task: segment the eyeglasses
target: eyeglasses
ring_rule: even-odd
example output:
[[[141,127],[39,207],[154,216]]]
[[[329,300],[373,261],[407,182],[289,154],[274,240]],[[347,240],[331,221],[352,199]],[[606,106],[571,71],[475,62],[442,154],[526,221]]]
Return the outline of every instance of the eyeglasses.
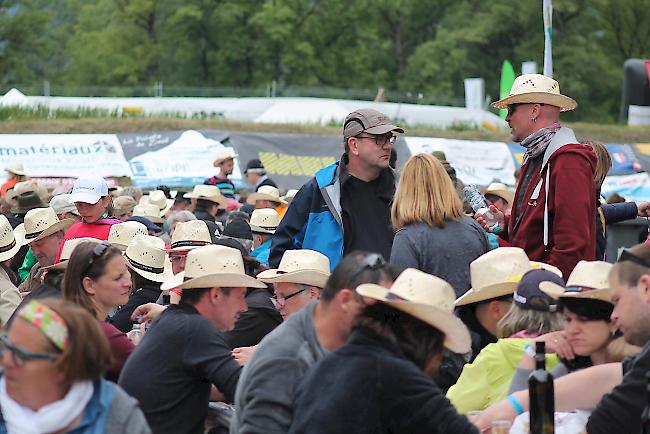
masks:
[[[396,136],[379,135],[373,136],[359,135],[358,138],[362,138],[373,139],[378,146],[384,146],[389,143],[394,144],[396,140]]]
[[[361,265],[361,268],[351,276],[348,282],[352,282],[364,271],[369,269],[372,270],[376,270],[382,268],[388,264],[386,262],[381,254],[374,253],[368,255],[359,261]]]
[[[642,266],[646,268],[650,268],[650,264],[648,262],[632,253],[627,249],[623,249],[619,257],[617,262],[632,262],[638,265]]]
[[[60,354],[41,352],[30,352],[14,345],[9,342],[7,336],[0,336],[0,357],[4,356],[4,351],[8,350],[11,354],[13,362],[16,366],[21,367],[27,362],[35,360],[46,360],[53,361],[59,358]]]
[[[94,248],[86,266],[81,276],[87,276],[87,274],[94,262],[101,257],[110,246],[110,243],[107,241],[102,241],[101,243],[97,244]]]
[[[509,116],[513,115],[517,108],[517,107],[521,105],[520,103],[515,103],[507,106],[507,113]]]
[[[286,305],[287,300],[309,289],[310,288],[303,288],[290,294],[284,297],[275,295],[271,297],[271,301],[276,309],[280,309],[284,306]]]

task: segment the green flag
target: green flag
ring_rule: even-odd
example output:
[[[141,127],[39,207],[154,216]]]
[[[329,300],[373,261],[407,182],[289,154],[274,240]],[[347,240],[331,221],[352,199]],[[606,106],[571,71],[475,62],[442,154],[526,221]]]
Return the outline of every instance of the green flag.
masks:
[[[510,93],[510,91],[515,79],[515,73],[514,69],[512,65],[508,60],[504,60],[502,70],[500,85],[500,99],[507,97]],[[501,108],[500,113],[501,118],[505,119],[507,114],[507,110]]]

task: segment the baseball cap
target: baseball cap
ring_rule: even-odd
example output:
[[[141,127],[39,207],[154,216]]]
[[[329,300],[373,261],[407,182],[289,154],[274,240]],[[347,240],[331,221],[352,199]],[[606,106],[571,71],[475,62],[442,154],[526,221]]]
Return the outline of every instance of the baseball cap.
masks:
[[[142,224],[149,230],[156,232],[160,232],[161,230],[162,229],[148,219],[144,217],[140,216],[131,216],[125,221],[133,221],[138,222]]]
[[[513,295],[514,301],[520,308],[546,312],[556,312],[558,309],[558,301],[552,298],[540,289],[541,282],[552,282],[564,286],[564,280],[553,272],[543,269],[533,269],[523,275]]]
[[[403,129],[392,124],[390,119],[384,114],[373,109],[366,108],[356,110],[347,115],[344,122],[344,128],[343,133],[344,139],[355,136],[365,131],[370,134],[382,135],[392,131],[400,133],[404,133]]]
[[[53,197],[52,198],[49,203],[49,206],[52,207],[57,215],[64,213],[72,213],[76,215],[79,215],[78,211],[71,199],[71,194],[60,194]]]
[[[242,219],[235,219],[228,224],[225,228],[222,235],[228,237],[244,239],[252,240],[253,238],[251,228],[249,224]]]
[[[261,161],[260,159],[252,159],[247,162],[246,167],[243,174],[247,174],[249,172],[263,174],[267,173],[266,172],[264,166]]]
[[[81,202],[91,204],[95,204],[103,197],[108,196],[108,184],[102,177],[94,176],[87,177],[82,177],[77,179],[74,183],[71,195],[71,202]]]

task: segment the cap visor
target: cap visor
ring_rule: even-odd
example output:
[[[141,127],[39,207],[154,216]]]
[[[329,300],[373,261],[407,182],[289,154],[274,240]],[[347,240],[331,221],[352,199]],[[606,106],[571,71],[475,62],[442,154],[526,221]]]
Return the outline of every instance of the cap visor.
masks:
[[[500,297],[506,295],[513,294],[519,282],[503,282],[476,290],[472,288],[456,300],[455,306],[460,306],[474,303]]]
[[[388,125],[381,125],[369,128],[370,129],[365,130],[367,133],[372,134],[379,134],[379,135],[387,133],[392,131],[400,133],[404,133],[403,129],[397,126],[390,124],[386,124]]]
[[[91,204],[95,204],[101,199],[101,195],[91,193],[83,192],[78,192],[76,193],[72,193],[70,199],[73,202],[79,202]]]

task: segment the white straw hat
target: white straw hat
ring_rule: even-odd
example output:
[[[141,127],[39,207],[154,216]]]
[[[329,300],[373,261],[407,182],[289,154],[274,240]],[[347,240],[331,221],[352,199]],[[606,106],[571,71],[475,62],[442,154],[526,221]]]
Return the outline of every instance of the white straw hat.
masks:
[[[216,159],[214,161],[212,165],[216,167],[223,162],[230,159],[234,159],[238,157],[238,154],[235,153],[230,150],[226,150],[219,152]]]
[[[123,255],[126,260],[127,266],[141,276],[149,280],[156,282],[163,282],[170,277],[165,271],[165,245],[163,240],[157,237],[147,235],[134,238],[129,245]]]
[[[166,251],[187,251],[202,246],[211,244],[212,242],[210,231],[206,223],[202,220],[191,220],[193,221],[182,222],[178,222],[175,227],[171,240],[170,248]]]
[[[541,282],[540,289],[553,298],[582,298],[595,299],[607,302],[612,303],[610,292],[609,274],[614,264],[600,261],[579,261],[569,277],[565,288],[552,282]]]
[[[227,204],[227,199],[223,195],[218,187],[214,185],[202,185],[195,185],[192,192],[184,194],[183,198],[190,198],[206,200],[213,202],[218,204],[221,209],[225,209]]]
[[[123,251],[125,251],[132,240],[138,236],[148,236],[148,231],[145,225],[136,221],[127,221],[119,224],[112,225],[110,229],[108,239],[107,241],[112,245]]]
[[[5,171],[18,175],[23,176],[26,174],[23,165],[20,161],[16,160],[14,160],[10,162],[10,163],[5,169]]]
[[[6,216],[0,213],[0,261],[5,261],[14,257],[18,253],[24,242],[23,235],[21,232],[15,233],[10,224]]]
[[[67,265],[73,251],[80,243],[85,242],[101,243],[103,241],[98,239],[89,237],[82,237],[80,238],[69,239],[64,242],[59,260],[59,262],[55,264],[48,266],[42,268],[44,269],[65,270],[67,267]]]
[[[273,209],[266,208],[264,209],[255,209],[251,215],[250,222],[251,231],[255,233],[274,234],[275,231],[280,222],[280,218],[277,212]]]
[[[280,197],[282,199],[285,201],[287,201],[291,200],[295,197],[298,192],[298,190],[296,189],[289,189],[285,195]]]
[[[363,284],[358,286],[356,290],[360,295],[377,300],[406,313],[432,326],[445,334],[445,346],[452,351],[458,353],[467,353],[471,348],[471,341],[468,329],[459,318],[454,315],[454,305],[455,293],[450,284],[439,278],[409,267],[409,269],[404,270],[389,289],[377,284]]]
[[[60,220],[52,207],[45,208],[37,208],[30,210],[25,214],[24,222],[14,229],[16,233],[20,233],[20,237],[24,239],[26,244],[39,240],[60,231],[68,228],[75,223],[75,219],[68,219]]]
[[[301,249],[303,250],[286,250],[283,255],[277,269],[271,269],[263,271],[257,275],[257,279],[267,283],[280,283],[284,282],[308,285],[323,288],[330,274],[330,263],[328,258],[321,253],[313,250]]]
[[[132,215],[135,216],[143,217],[149,220],[154,223],[158,223],[160,224],[164,223],[164,219],[160,216],[160,212],[159,208],[155,205],[149,203],[145,204],[139,204],[134,207]]]
[[[519,103],[540,103],[555,106],[560,108],[562,112],[572,110],[577,107],[577,102],[571,98],[560,93],[559,83],[555,80],[549,77],[539,74],[525,74],[516,78],[512,86],[509,96],[492,103],[492,107],[499,109],[507,109],[508,105]]]
[[[508,202],[508,204],[513,205],[514,194],[505,184],[497,182],[493,182],[482,192],[485,194],[491,194],[499,197],[503,199]]]
[[[174,288],[184,289],[222,287],[242,287],[265,288],[265,284],[254,278],[246,275],[241,252],[236,249],[219,245],[207,245],[192,250],[187,254],[185,270],[170,278],[161,285],[161,290],[168,290]]]
[[[155,191],[151,191],[147,197],[148,199],[148,203],[157,206],[160,211],[160,217],[164,217],[174,204],[174,200],[170,199],[167,199],[163,191],[157,190],[153,190]]]
[[[253,193],[248,196],[247,201],[250,204],[254,204],[258,200],[267,200],[283,204],[287,204],[286,200],[282,199],[279,192],[278,188],[269,185],[265,185],[258,188],[257,192]]]

